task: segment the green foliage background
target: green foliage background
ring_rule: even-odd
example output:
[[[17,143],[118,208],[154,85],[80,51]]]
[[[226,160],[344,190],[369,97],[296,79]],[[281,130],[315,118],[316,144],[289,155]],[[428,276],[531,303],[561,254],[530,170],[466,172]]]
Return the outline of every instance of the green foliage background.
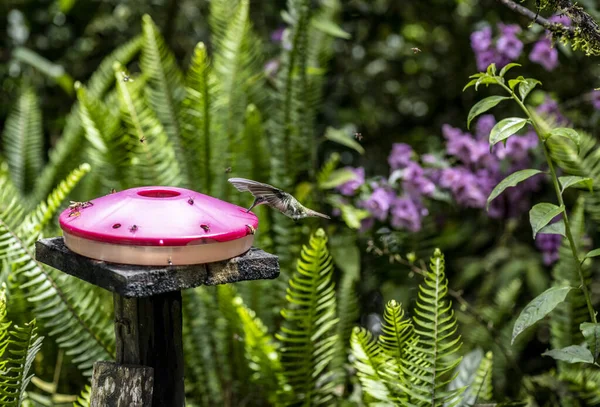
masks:
[[[307,0],[261,2],[242,0],[127,2],[71,1],[10,1],[0,4],[0,52],[0,122],[3,129],[0,168],[0,280],[7,285],[0,301],[0,401],[15,406],[22,400],[34,406],[86,405],[92,363],[114,357],[111,295],[34,261],[32,245],[38,237],[59,235],[55,214],[66,207],[69,199],[82,201],[136,185],[177,185],[208,193],[241,205],[250,203],[227,186],[228,177],[239,176],[269,182],[291,192],[314,209],[330,210],[330,184],[337,166],[360,162],[372,173],[387,172],[385,161],[392,142],[409,142],[420,154],[441,149],[440,124],[464,125],[469,108],[479,96],[461,92],[467,77],[475,71],[468,35],[481,23],[519,20],[492,0],[434,0],[426,2]],[[519,237],[531,232],[515,221],[491,222],[480,214],[444,207],[448,221],[441,231],[432,221],[417,234],[387,236],[373,246],[340,222],[324,225],[313,219],[298,225],[261,207],[257,246],[279,255],[283,273],[279,280],[188,290],[183,293],[187,401],[190,406],[295,405],[470,405],[487,401],[521,400],[533,405],[594,405],[600,401],[599,371],[538,357],[547,348],[559,348],[583,341],[578,325],[585,320],[585,303],[576,295],[558,308],[538,331],[530,329],[510,348],[510,337],[518,309],[551,285],[567,281],[578,284],[565,246],[553,271],[545,270],[533,248]],[[560,81],[538,67],[527,68],[562,100],[570,101],[568,113],[585,130],[580,153],[561,139],[548,144],[554,159],[566,173],[598,178],[596,128],[600,115],[578,99],[595,85],[600,70],[593,60],[567,50]],[[596,194],[572,195],[574,230],[583,247],[596,237],[600,211]],[[323,135],[333,131],[351,141],[354,132],[362,132],[365,155],[342,146]],[[289,28],[283,45],[270,41],[270,33],[284,24]],[[597,294],[597,277],[591,260],[583,266]],[[279,67],[272,76],[263,67],[274,59]],[[579,2],[595,16],[594,2]],[[24,360],[9,358],[14,348]]]

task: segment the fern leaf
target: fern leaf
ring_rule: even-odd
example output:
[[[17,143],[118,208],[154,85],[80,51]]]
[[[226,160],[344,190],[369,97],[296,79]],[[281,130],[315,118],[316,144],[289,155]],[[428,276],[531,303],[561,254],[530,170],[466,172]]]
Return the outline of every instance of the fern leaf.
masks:
[[[93,362],[112,358],[114,351],[114,343],[112,319],[101,307],[99,298],[87,284],[41,264],[34,257],[34,241],[31,237],[31,231],[39,229],[33,220],[37,218],[35,213],[29,217],[32,221],[26,223],[26,228],[21,226],[24,222],[23,210],[18,203],[18,197],[11,195],[9,188],[0,188],[0,208],[4,208],[0,215],[0,261],[7,262],[13,265],[13,272],[20,288],[34,305],[34,312],[37,318],[49,331],[49,336],[54,336],[57,343],[66,350],[66,354],[73,356],[73,361],[85,374],[90,374]],[[59,204],[51,202],[49,206],[55,207]],[[54,196],[62,196],[60,189]],[[43,216],[39,221],[44,222]]]
[[[449,391],[445,389],[452,379],[452,373],[461,360],[457,353],[461,346],[460,337],[456,335],[457,325],[451,302],[447,299],[448,283],[444,271],[444,257],[437,248],[431,260],[431,269],[427,274],[424,281],[419,287],[419,294],[413,319],[415,332],[418,336],[418,340],[411,342],[406,348],[405,363],[400,366],[405,378],[402,384],[403,389],[409,397],[409,404],[420,406],[438,405],[453,399],[459,391]]]
[[[64,129],[54,148],[49,151],[49,162],[43,169],[35,185],[35,203],[43,200],[57,182],[64,177],[75,167],[76,163],[81,162],[78,158],[82,156],[82,145],[83,131],[78,104],[75,103],[66,119]],[[118,61],[125,65],[135,57],[141,48],[142,38],[138,36],[118,48],[102,60],[98,68],[90,78],[88,82],[88,92],[91,98],[102,98],[114,81],[113,64]]]
[[[79,85],[76,90],[80,106],[80,113],[86,138],[93,149],[88,149],[94,170],[104,174],[105,187],[108,191],[116,186],[120,189],[126,189],[126,181],[123,177],[128,166],[127,138],[123,136],[119,118],[112,115],[106,105],[86,92],[83,86]]]
[[[260,393],[267,395],[269,402],[273,405],[277,406],[285,404],[285,400],[289,399],[290,386],[286,383],[278,351],[278,347],[262,322],[253,311],[246,307],[240,297],[237,297],[234,302],[243,330],[246,355],[249,364],[254,372],[251,376],[252,381],[261,387]]]
[[[73,404],[73,407],[90,407],[91,388],[89,385],[85,385],[84,389],[81,392],[77,399]]]
[[[587,321],[589,317],[586,302],[581,290],[573,290],[569,295],[567,300],[557,306],[553,311],[550,318],[551,348],[557,349],[583,342],[584,338],[580,330],[580,324]],[[573,286],[579,286],[581,282],[568,240],[564,238],[559,249],[559,260],[552,270],[553,284],[573,284]],[[583,245],[585,230],[584,207],[584,198],[580,197],[570,217],[571,232],[576,243],[581,249]],[[581,268],[587,285],[591,276],[589,264],[584,263]],[[566,366],[566,363],[558,362],[559,371]]]
[[[242,0],[212,0],[210,4],[209,22],[211,30],[212,43],[216,44],[221,41],[227,30],[228,26],[234,15],[241,1]]]
[[[141,62],[142,72],[149,77],[149,86],[147,90],[150,104],[161,122],[178,156],[183,156],[181,126],[179,120],[179,113],[185,92],[183,77],[174,57],[169,49],[155,24],[149,15],[144,15],[142,23],[143,29],[143,44]],[[182,163],[183,173],[187,174],[184,161]]]
[[[233,168],[233,164],[241,161],[240,157],[246,160],[252,154],[252,150],[247,151],[239,146],[242,137],[245,110],[248,103],[248,91],[262,75],[258,58],[260,55],[259,44],[252,30],[249,14],[249,0],[241,0],[230,20],[223,36],[217,40],[214,62],[215,72],[218,79],[217,96],[216,102],[220,120],[219,130],[220,135],[214,144],[215,150],[212,154],[214,168],[221,166]],[[230,188],[226,185],[226,176],[217,181],[220,188],[219,192],[225,199],[229,199]]]
[[[405,347],[414,336],[414,329],[410,320],[404,319],[404,312],[400,304],[391,299],[386,305],[384,312],[382,328],[382,333],[379,339],[380,344],[389,357],[395,360],[399,367],[403,363]]]
[[[43,337],[38,337],[36,323],[35,319],[21,327],[12,324],[5,320],[6,314],[6,301],[5,288],[0,289],[0,400],[3,406],[10,407],[18,407],[22,405],[25,395],[25,391],[33,376],[30,372],[31,367],[37,353],[41,349]]]
[[[371,333],[364,329],[356,327],[352,332],[350,341],[352,352],[354,359],[353,363],[363,390],[372,399],[390,406],[397,405],[397,396],[400,392],[393,373],[390,368],[390,358],[384,351],[380,344],[373,337]]]
[[[287,304],[281,313],[284,319],[280,332],[275,336],[282,344],[282,364],[286,378],[297,398],[307,405],[328,404],[332,399],[332,387],[326,383],[322,383],[324,372],[333,357],[334,344],[337,338],[333,331],[338,321],[336,317],[336,302],[334,286],[331,280],[333,267],[331,257],[327,249],[327,238],[323,229],[318,229],[311,237],[308,245],[303,247],[296,271],[290,280],[286,296]]]
[[[119,64],[115,64],[115,75],[117,79],[117,86],[122,116],[127,126],[127,130],[131,137],[129,141],[132,156],[128,180],[136,185],[168,185],[179,186],[182,181],[178,162],[172,145],[162,126],[152,110],[146,106],[142,91],[145,86],[145,81],[141,78],[133,80],[121,80],[124,70]]]
[[[186,95],[181,112],[183,125],[182,130],[182,143],[188,164],[188,172],[187,177],[192,188],[199,188],[207,194],[211,194],[213,173],[214,169],[211,166],[211,153],[214,148],[211,143],[211,117],[213,113],[213,104],[216,82],[206,51],[204,43],[198,43],[195,48],[186,79]]]
[[[210,334],[215,327],[215,311],[213,307],[213,299],[204,286],[193,289],[183,291],[183,326],[184,332],[183,341],[185,354],[186,376],[190,378],[191,385],[186,387],[191,393],[191,398],[203,406],[209,407],[224,404],[220,377],[224,368],[214,356],[216,352],[214,340],[215,336]]]
[[[34,90],[25,86],[20,96],[7,118],[5,129],[2,135],[4,151],[9,165],[11,177],[14,184],[24,196],[29,194],[41,169],[43,161],[43,136],[40,110],[38,101]]]

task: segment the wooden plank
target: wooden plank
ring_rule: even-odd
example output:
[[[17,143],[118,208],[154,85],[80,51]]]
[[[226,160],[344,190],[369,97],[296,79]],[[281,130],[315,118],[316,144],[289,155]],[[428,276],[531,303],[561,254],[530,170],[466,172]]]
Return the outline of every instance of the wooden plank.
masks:
[[[252,248],[242,255],[225,261],[206,264],[177,266],[140,266],[109,263],[85,257],[71,251],[65,246],[62,236],[53,238],[43,239],[36,242],[36,259],[43,263],[95,285],[127,297],[146,297],[203,285],[211,285],[233,283],[241,281],[264,279],[272,279],[279,276],[279,266],[278,257],[256,248]]]
[[[153,368],[145,366],[121,365],[111,362],[95,362],[93,371],[91,395],[90,397],[91,407],[151,407],[153,402],[152,399],[154,383],[153,376]]]
[[[115,315],[116,353],[117,363],[148,366],[154,369],[154,385],[153,402],[155,406],[184,407],[184,365],[182,331],[181,292],[177,291],[143,298],[126,298],[114,294]]]

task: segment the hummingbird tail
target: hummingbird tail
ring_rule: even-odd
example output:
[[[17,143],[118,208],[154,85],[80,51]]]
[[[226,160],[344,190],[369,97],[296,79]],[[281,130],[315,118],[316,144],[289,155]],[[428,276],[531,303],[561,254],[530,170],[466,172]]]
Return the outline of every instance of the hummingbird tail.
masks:
[[[331,219],[330,216],[320,213],[316,211],[312,210],[309,209],[307,212],[308,216],[325,218],[326,219]]]

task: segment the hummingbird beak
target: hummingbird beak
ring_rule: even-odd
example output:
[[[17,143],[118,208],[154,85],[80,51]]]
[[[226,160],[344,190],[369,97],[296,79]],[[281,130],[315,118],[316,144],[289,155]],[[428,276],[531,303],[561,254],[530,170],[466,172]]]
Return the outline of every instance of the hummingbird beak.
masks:
[[[256,198],[253,203],[249,209],[247,209],[246,213],[248,213],[259,203],[259,199],[257,198]]]
[[[319,217],[326,219],[331,219],[330,216],[308,209],[307,214],[308,216]]]

